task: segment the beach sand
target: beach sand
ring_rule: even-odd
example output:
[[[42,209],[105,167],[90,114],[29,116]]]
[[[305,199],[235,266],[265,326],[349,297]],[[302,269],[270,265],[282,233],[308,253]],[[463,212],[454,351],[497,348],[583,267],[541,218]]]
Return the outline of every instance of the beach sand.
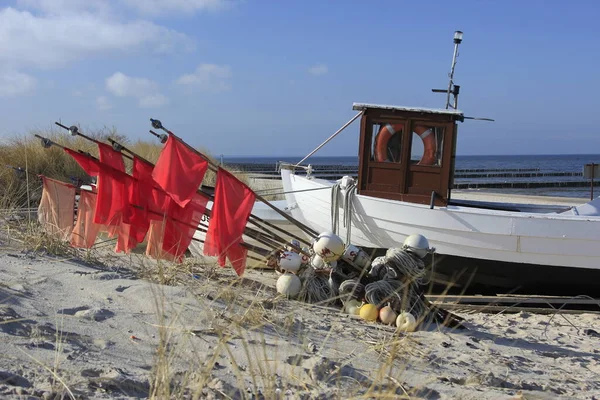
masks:
[[[600,334],[600,315],[591,313],[575,315],[496,314],[464,313],[466,329],[461,331],[433,325],[414,333],[401,334],[382,324],[368,323],[334,309],[281,298],[274,289],[277,275],[270,271],[249,270],[240,281],[230,268],[221,269],[211,260],[191,260],[176,269],[172,264],[158,264],[138,255],[124,256],[98,252],[92,263],[29,252],[5,238],[0,253],[0,397],[9,399],[60,398],[102,399],[115,398],[253,398],[278,399],[325,398],[498,399],[600,399]],[[142,278],[152,276],[173,284],[163,286]]]

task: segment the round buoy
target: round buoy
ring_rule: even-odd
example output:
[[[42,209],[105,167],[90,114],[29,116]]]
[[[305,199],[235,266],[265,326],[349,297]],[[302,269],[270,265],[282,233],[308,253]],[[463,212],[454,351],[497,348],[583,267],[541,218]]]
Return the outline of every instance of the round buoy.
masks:
[[[344,305],[345,310],[348,314],[353,315],[358,315],[362,304],[361,302],[355,299],[349,299]]]
[[[278,278],[276,285],[277,292],[286,296],[290,297],[294,297],[300,292],[302,285],[300,278],[292,273],[286,272]]]
[[[376,306],[372,304],[366,303],[360,307],[359,314],[361,318],[367,321],[376,321],[378,317],[378,310]]]
[[[336,260],[340,258],[345,251],[345,247],[343,242],[341,238],[331,232],[326,232],[320,234],[316,239],[313,245],[313,249],[315,253],[321,257],[325,262],[331,262]]]
[[[311,257],[310,263],[314,269],[318,269],[317,270],[326,268],[326,264],[322,258],[319,255],[315,254]]]
[[[416,330],[417,326],[416,320],[414,316],[410,313],[404,311],[399,314],[396,320],[396,325],[399,330],[405,332],[413,332]]]
[[[299,254],[291,251],[282,252],[278,261],[280,269],[284,271],[292,272],[296,272],[299,270],[302,263],[302,259]]]
[[[384,307],[379,311],[379,319],[380,319],[382,323],[389,325],[394,323],[397,319],[398,314],[388,305]]]

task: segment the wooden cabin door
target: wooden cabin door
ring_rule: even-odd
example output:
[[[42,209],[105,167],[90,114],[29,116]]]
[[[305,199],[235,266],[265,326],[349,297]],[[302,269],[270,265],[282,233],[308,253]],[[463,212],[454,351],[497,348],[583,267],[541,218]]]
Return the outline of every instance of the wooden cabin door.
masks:
[[[435,205],[447,205],[453,148],[454,126],[453,122],[425,120],[406,118],[379,118],[366,115],[361,119],[361,133],[359,159],[359,193],[370,196],[426,204],[430,204],[432,192],[436,192]]]

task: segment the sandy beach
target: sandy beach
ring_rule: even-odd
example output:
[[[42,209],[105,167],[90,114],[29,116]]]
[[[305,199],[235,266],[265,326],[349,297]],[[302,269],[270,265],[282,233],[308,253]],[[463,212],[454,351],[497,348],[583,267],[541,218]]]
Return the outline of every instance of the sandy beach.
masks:
[[[368,323],[334,309],[281,298],[275,291],[276,274],[271,271],[248,270],[242,280],[229,268],[220,268],[210,259],[192,259],[180,266],[152,261],[139,255],[118,256],[108,250],[62,257],[28,251],[17,242],[4,237],[0,258],[0,397],[13,399],[204,398],[237,398],[292,399],[327,398],[496,399],[600,399],[600,314],[559,315],[462,313],[466,329],[454,330],[440,326],[429,326],[414,333],[402,334],[380,323]]]

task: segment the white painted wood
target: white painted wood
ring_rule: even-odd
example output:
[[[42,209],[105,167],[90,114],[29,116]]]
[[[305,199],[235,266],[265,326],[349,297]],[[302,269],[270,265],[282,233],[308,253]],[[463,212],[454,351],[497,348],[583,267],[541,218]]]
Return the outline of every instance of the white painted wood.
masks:
[[[463,112],[459,110],[449,109],[427,108],[398,106],[390,105],[384,105],[364,103],[353,103],[353,110],[357,110],[359,111],[369,109],[377,109],[397,111],[414,112],[426,113],[431,114],[437,114],[450,115],[463,116]]]
[[[583,268],[600,269],[600,214],[590,215],[595,207],[582,205],[577,209],[586,210],[588,215],[576,215],[571,211],[560,214],[552,213],[515,212],[482,209],[463,206],[438,207],[431,209],[426,205],[356,195],[353,201],[352,232],[352,245],[382,248],[399,247],[407,236],[414,233],[424,234],[440,254],[510,262]],[[319,232],[331,230],[331,190],[312,190],[285,196],[292,215]],[[283,184],[286,191],[298,191],[332,186],[332,182],[295,175],[289,170],[282,169]],[[346,238],[346,229],[341,225],[339,235]],[[340,209],[340,222],[343,213]]]

